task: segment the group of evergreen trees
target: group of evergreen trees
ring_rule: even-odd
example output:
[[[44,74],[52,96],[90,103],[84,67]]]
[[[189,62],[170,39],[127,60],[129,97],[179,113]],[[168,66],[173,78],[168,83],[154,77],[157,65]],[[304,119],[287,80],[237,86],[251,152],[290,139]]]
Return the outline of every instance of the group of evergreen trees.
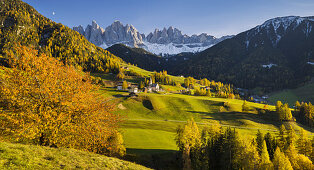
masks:
[[[303,130],[301,130],[298,140],[294,131],[290,126],[288,130],[281,126],[278,136],[272,136],[269,132],[264,136],[259,130],[256,138],[251,140],[244,139],[239,135],[235,129],[228,128],[226,129],[222,129],[219,124],[206,127],[200,132],[196,123],[192,120],[185,125],[178,128],[177,131],[176,142],[182,154],[183,169],[293,169],[313,169],[312,160],[313,162],[313,148],[312,143],[314,139],[311,142]]]
[[[278,115],[280,120],[283,121],[289,121],[293,120],[293,117],[290,109],[288,104],[286,103],[287,104],[282,104],[282,102],[281,101],[277,101],[276,106],[276,111]]]
[[[194,89],[194,95],[201,96],[210,96],[226,98],[238,98],[239,100],[240,96],[239,95],[235,95],[234,92],[232,85],[228,84],[224,84],[220,82],[215,82],[214,80],[210,81],[207,79],[206,78],[199,80],[199,84],[204,87],[198,87],[196,84],[197,80],[192,77],[186,77],[184,81],[184,85],[185,87]]]
[[[310,103],[306,103],[302,102],[301,104],[297,101],[295,105],[295,111],[294,115],[298,121],[299,121],[311,127],[313,127],[314,119],[314,106],[309,102]]]
[[[301,103],[297,101],[294,106],[294,112],[291,112],[291,110],[288,105],[289,104],[282,104],[282,102],[281,101],[277,101],[276,106],[276,111],[281,121],[294,121],[296,120],[308,126],[313,127],[314,117],[314,107],[310,102],[308,103],[303,102],[300,104]]]
[[[151,76],[150,78],[152,79],[153,83],[158,83],[166,85],[175,85],[175,83],[167,73],[168,72],[164,70],[161,72],[154,72]]]
[[[144,78],[144,80],[140,81],[139,88],[142,89],[147,86],[149,85],[150,80],[152,80],[152,83],[156,83],[164,85],[174,85],[181,84],[173,80],[172,79],[167,73],[167,71],[162,71],[160,72],[155,72],[148,78]]]

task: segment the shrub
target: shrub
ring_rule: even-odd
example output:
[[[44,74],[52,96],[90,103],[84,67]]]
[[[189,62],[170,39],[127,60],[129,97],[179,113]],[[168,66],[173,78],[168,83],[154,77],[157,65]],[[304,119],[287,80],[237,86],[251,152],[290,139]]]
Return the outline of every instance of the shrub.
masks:
[[[30,142],[40,145],[59,147],[67,147],[90,151],[102,154],[105,148],[109,149],[109,139],[116,135],[120,117],[116,114],[109,112],[113,109],[113,105],[109,103],[97,93],[99,86],[91,84],[90,76],[79,71],[73,67],[64,65],[54,58],[43,55],[38,55],[36,50],[24,47],[18,47],[15,52],[9,55],[11,69],[2,67],[5,73],[0,79],[0,134],[5,135],[16,141],[21,141]]]

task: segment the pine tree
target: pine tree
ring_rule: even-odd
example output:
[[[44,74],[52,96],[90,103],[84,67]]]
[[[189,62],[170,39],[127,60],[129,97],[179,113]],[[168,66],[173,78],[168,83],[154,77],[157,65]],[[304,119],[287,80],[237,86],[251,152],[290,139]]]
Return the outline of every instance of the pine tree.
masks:
[[[300,154],[304,154],[306,156],[310,157],[312,152],[312,148],[313,149],[311,145],[311,141],[308,138],[306,132],[302,129],[301,128],[299,139],[298,137],[297,144],[297,148]]]
[[[261,155],[263,147],[264,138],[262,133],[261,133],[259,129],[258,132],[256,135],[257,137],[256,138],[257,146],[257,150],[259,154],[260,155]]]
[[[279,148],[283,150],[286,145],[286,130],[284,125],[282,124],[280,127],[279,132],[279,134],[278,138],[279,136],[278,144]]]
[[[289,160],[280,150],[279,147],[277,147],[274,154],[273,164],[275,169],[278,170],[293,170],[293,169]]]
[[[246,140],[244,140],[239,141],[239,144],[236,150],[235,155],[232,161],[234,165],[233,164],[233,169],[256,169],[260,167],[260,157],[253,143]]]
[[[282,106],[283,105],[281,101],[277,101],[276,104],[276,112],[279,113],[280,109]]]
[[[291,164],[294,170],[295,169],[312,169],[313,167],[312,162],[309,160],[310,159],[302,154],[298,154],[295,147],[293,143],[286,149],[285,153],[287,157],[288,157]]]
[[[271,163],[269,155],[267,150],[267,146],[265,140],[264,140],[262,144],[261,159],[261,163],[262,169],[271,169],[272,165],[272,163]]]
[[[295,106],[295,112],[299,112],[301,107],[301,103],[300,105],[299,101],[296,101]]]
[[[266,143],[268,152],[271,160],[273,159],[273,157],[275,150],[277,147],[277,143],[275,138],[268,132],[265,136],[264,138]]]
[[[143,80],[142,82],[141,80],[139,88],[142,89],[145,87]]]
[[[282,117],[282,121],[283,120],[289,121],[292,120],[292,114],[290,109],[287,103],[283,105],[282,112],[281,114],[284,114],[280,117]]]
[[[121,71],[117,74],[116,78],[120,80],[124,79],[125,77],[124,73]]]
[[[122,89],[125,90],[129,89],[128,88],[128,83],[125,81],[123,81],[122,85]]]
[[[286,142],[285,147],[284,145],[284,150],[286,150],[290,145],[294,144],[296,139],[296,135],[294,130],[291,125],[288,125],[287,135],[285,140]]]
[[[211,95],[211,92],[209,88],[206,92],[206,96],[211,97],[212,93]]]
[[[177,133],[176,140],[177,145],[182,153],[183,163],[184,161],[183,169],[190,169],[192,168],[191,159],[191,150],[198,147],[200,145],[201,137],[197,126],[193,119],[189,121],[188,120],[187,124],[182,127],[180,127],[177,129]]]
[[[247,103],[245,99],[242,105],[242,112],[247,111],[249,111],[249,108]]]

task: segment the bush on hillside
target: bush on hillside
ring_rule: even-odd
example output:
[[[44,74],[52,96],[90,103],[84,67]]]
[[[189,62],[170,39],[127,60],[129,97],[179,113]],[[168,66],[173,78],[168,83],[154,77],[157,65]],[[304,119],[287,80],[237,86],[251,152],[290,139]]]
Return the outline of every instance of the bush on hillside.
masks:
[[[97,93],[99,86],[92,84],[89,75],[77,70],[71,66],[66,66],[54,58],[42,54],[38,55],[37,51],[26,47],[17,47],[15,52],[8,55],[10,62],[10,68],[0,67],[5,71],[0,78],[0,134],[17,141],[22,141],[40,145],[58,147],[66,147],[90,151],[98,153],[109,153],[121,145],[121,140],[112,140],[118,133],[119,116],[110,112],[113,108],[113,104],[109,104],[101,95]],[[109,141],[118,141],[119,145],[114,145]]]

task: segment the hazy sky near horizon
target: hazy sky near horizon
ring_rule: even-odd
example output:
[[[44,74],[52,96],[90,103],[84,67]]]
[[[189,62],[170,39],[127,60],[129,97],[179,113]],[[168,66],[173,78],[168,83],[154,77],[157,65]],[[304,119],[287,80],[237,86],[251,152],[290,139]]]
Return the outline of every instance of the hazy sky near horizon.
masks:
[[[160,29],[171,26],[178,28],[185,34],[198,34],[204,32],[217,37],[240,33],[256,26],[271,18],[277,17],[294,15],[299,16],[314,16],[314,0],[87,0],[22,0],[31,5],[42,14],[56,22],[59,22],[72,28],[74,26],[83,25],[84,28],[94,20],[102,27],[105,28],[116,20],[120,21],[124,24],[132,24],[139,32],[147,34],[156,28]]]

